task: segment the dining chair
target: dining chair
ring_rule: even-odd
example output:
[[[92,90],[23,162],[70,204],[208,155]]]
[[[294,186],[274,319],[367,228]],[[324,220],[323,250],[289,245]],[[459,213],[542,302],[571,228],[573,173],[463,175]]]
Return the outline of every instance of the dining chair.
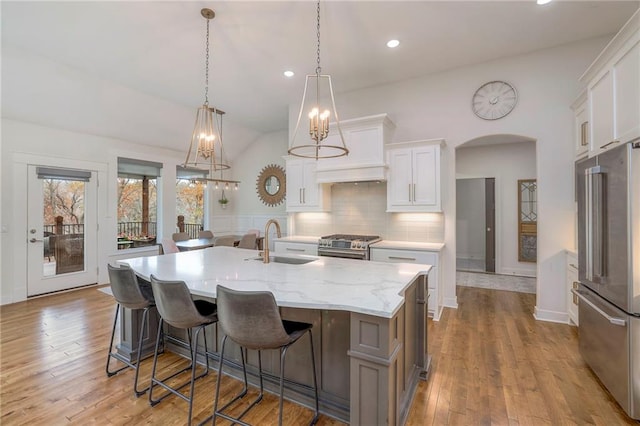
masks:
[[[200,232],[199,230],[198,238],[201,239],[210,239],[214,238],[214,235],[212,231],[208,230],[201,230]]]
[[[252,233],[248,233],[244,235],[243,235],[237,247],[240,248],[249,249],[253,249],[253,250],[257,249],[257,238],[256,234]]]
[[[123,265],[116,267],[109,264],[107,266],[111,290],[117,303],[108,352],[106,367],[106,375],[110,377],[127,368],[135,369],[134,383],[133,387],[135,396],[138,397],[146,392],[150,387],[138,390],[139,369],[139,365],[141,361],[141,354],[149,310],[156,305],[155,303],[152,291],[150,287],[141,287],[133,269],[127,265]],[[116,351],[113,351],[113,345],[116,328],[118,321],[118,316],[121,307],[133,310],[143,310],[142,318],[140,324],[138,343],[135,360],[129,360]],[[115,370],[110,370],[110,363],[112,358],[124,364],[125,365]]]
[[[285,320],[281,319],[279,309],[272,293],[267,291],[238,291],[218,285],[216,289],[216,300],[218,312],[218,323],[224,335],[220,353],[220,359],[214,403],[213,424],[218,416],[235,423],[246,424],[240,420],[251,408],[261,401],[263,394],[263,387],[261,351],[267,349],[278,349],[280,353],[280,383],[278,424],[282,426],[283,410],[283,396],[286,352],[291,345],[308,332],[310,343],[315,403],[315,414],[310,424],[315,424],[319,416],[318,391],[312,333],[312,324]],[[224,355],[227,337],[245,349],[258,350],[258,361],[260,390],[256,399],[252,402],[235,418],[223,412],[238,400],[246,395],[248,386],[244,354],[244,350],[241,351],[244,380],[243,390],[219,409],[220,399],[220,386],[223,373]]]
[[[222,237],[217,237],[215,240],[215,246],[228,246],[233,247],[237,238],[234,236],[220,236]]]
[[[245,233],[249,234],[252,233],[256,235],[256,238],[259,238],[260,236],[260,232],[262,232],[258,229],[250,229]]]
[[[206,367],[196,376],[198,336],[207,325],[217,322],[217,309],[216,304],[203,300],[193,300],[185,281],[175,281],[159,280],[152,274],[150,277],[152,289],[160,319],[156,341],[149,393],[149,402],[152,407],[171,394],[175,395],[188,402],[188,425],[191,425],[194,394],[196,380],[207,375],[209,371],[209,354],[207,344],[206,333],[202,333],[204,342],[204,355]],[[190,364],[181,370],[161,379],[156,376],[160,343],[164,337],[163,324],[165,323],[174,328],[186,330],[189,338],[188,347],[190,354]],[[190,381],[181,385],[175,385],[172,379],[182,373],[191,370]],[[169,392],[154,400],[153,393],[155,386],[159,386]],[[180,391],[186,385],[190,385],[188,394]],[[183,342],[167,337],[167,338],[179,344]]]
[[[162,248],[163,250],[163,254],[179,253],[179,250],[174,240],[172,239],[167,238],[163,238],[161,241]]]
[[[190,239],[190,237],[188,233],[186,232],[180,232],[176,233],[173,233],[172,236],[173,241],[177,241],[175,242],[181,241],[185,241]]]

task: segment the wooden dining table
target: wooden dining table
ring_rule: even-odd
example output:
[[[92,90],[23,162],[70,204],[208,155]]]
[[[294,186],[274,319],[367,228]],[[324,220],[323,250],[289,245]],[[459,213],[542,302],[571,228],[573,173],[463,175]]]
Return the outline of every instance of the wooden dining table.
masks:
[[[233,237],[234,241],[234,246],[237,246],[242,238],[242,235],[226,235],[228,236],[223,236],[211,238],[192,239],[181,241],[176,242],[176,245],[180,251],[188,251],[202,249],[215,246],[218,238],[227,237]],[[262,250],[263,243],[264,237],[256,237],[256,244],[258,249]]]
[[[178,241],[175,243],[180,251],[188,251],[202,249],[215,246],[215,238],[201,238],[199,239],[191,239],[182,241]]]

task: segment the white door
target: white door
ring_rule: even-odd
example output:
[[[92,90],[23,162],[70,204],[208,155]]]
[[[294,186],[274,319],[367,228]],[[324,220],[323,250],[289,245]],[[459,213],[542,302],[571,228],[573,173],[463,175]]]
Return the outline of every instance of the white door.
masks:
[[[98,279],[97,262],[97,183],[96,172],[68,169],[62,169],[29,165],[28,170],[27,221],[28,225],[25,234],[28,249],[27,294],[32,296],[97,283]]]

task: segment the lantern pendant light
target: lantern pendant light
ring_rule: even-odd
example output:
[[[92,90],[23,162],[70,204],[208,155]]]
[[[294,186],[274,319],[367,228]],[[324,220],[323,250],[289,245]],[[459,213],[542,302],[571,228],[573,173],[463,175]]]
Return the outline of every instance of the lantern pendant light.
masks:
[[[222,138],[222,117],[225,113],[217,108],[209,106],[208,92],[209,78],[209,26],[210,22],[215,16],[215,12],[207,8],[201,9],[201,14],[206,20],[206,45],[205,68],[205,86],[204,101],[203,105],[198,108],[193,132],[187,156],[183,166],[199,168],[205,167],[209,170],[210,176],[215,172],[229,169],[230,167],[224,160],[224,152]]]
[[[349,151],[345,143],[335,105],[331,76],[327,74],[321,74],[320,57],[320,2],[317,1],[317,63],[315,74],[307,75],[300,109],[295,129],[289,146],[288,153],[293,156],[318,159],[339,157],[348,155]],[[306,111],[309,121],[309,136],[311,140],[298,142],[296,138],[300,125],[302,116]],[[330,135],[329,121],[331,116],[330,108],[333,112],[333,117],[337,131],[336,135]],[[315,97],[312,95],[315,90]]]

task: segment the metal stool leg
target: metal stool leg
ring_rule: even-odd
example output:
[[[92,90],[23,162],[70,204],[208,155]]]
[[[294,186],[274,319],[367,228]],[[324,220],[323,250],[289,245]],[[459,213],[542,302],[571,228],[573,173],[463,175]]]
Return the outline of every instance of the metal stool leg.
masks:
[[[241,356],[243,369],[244,383],[243,390],[230,401],[220,408],[218,408],[219,402],[219,390],[221,381],[224,356],[224,352],[226,344],[227,336],[225,335],[222,342],[222,348],[220,354],[220,365],[218,375],[214,405],[213,424],[215,425],[216,419],[218,416],[230,421],[234,424],[239,424],[245,426],[251,426],[246,423],[241,421],[241,418],[253,407],[263,399],[263,388],[261,368],[261,356],[258,350],[260,378],[260,393],[256,399],[250,403],[248,407],[237,417],[232,417],[222,412],[240,399],[247,395],[248,386],[244,348],[241,347]],[[202,424],[210,419],[206,419]]]
[[[142,395],[150,388],[148,387],[142,390],[138,390],[139,366],[141,361],[142,347],[144,332],[148,318],[149,308],[144,308],[139,333],[138,345],[136,363],[135,368],[134,391],[137,398]]]
[[[280,349],[280,382],[279,405],[279,417],[278,426],[282,426],[283,408],[283,402],[284,382],[284,378],[285,358],[287,350],[289,346],[284,346],[286,347]]]
[[[222,341],[222,349],[221,347],[219,366],[218,373],[214,403],[214,411],[212,420],[212,424],[215,425],[216,419],[218,412],[219,394],[221,379],[223,372],[223,364],[225,345],[226,347],[227,336],[225,335]]]
[[[147,387],[141,390],[138,389],[139,365],[141,361],[142,343],[148,317],[149,308],[144,308],[139,333],[137,355],[135,361],[131,362],[118,353],[113,351],[113,344],[118,317],[120,309],[120,304],[117,304],[115,313],[107,359],[106,368],[105,368],[107,376],[110,377],[127,368],[132,368],[135,370],[134,389],[134,394],[138,397],[145,393],[149,388]],[[112,371],[109,369],[111,357],[125,364],[124,366]]]
[[[126,365],[114,371],[110,371],[109,368],[113,348],[113,344],[118,317],[120,308],[119,302],[116,306],[116,309],[114,319],[111,336],[106,365],[106,369],[105,370],[108,377],[112,376],[116,374],[120,371],[127,367]]]

